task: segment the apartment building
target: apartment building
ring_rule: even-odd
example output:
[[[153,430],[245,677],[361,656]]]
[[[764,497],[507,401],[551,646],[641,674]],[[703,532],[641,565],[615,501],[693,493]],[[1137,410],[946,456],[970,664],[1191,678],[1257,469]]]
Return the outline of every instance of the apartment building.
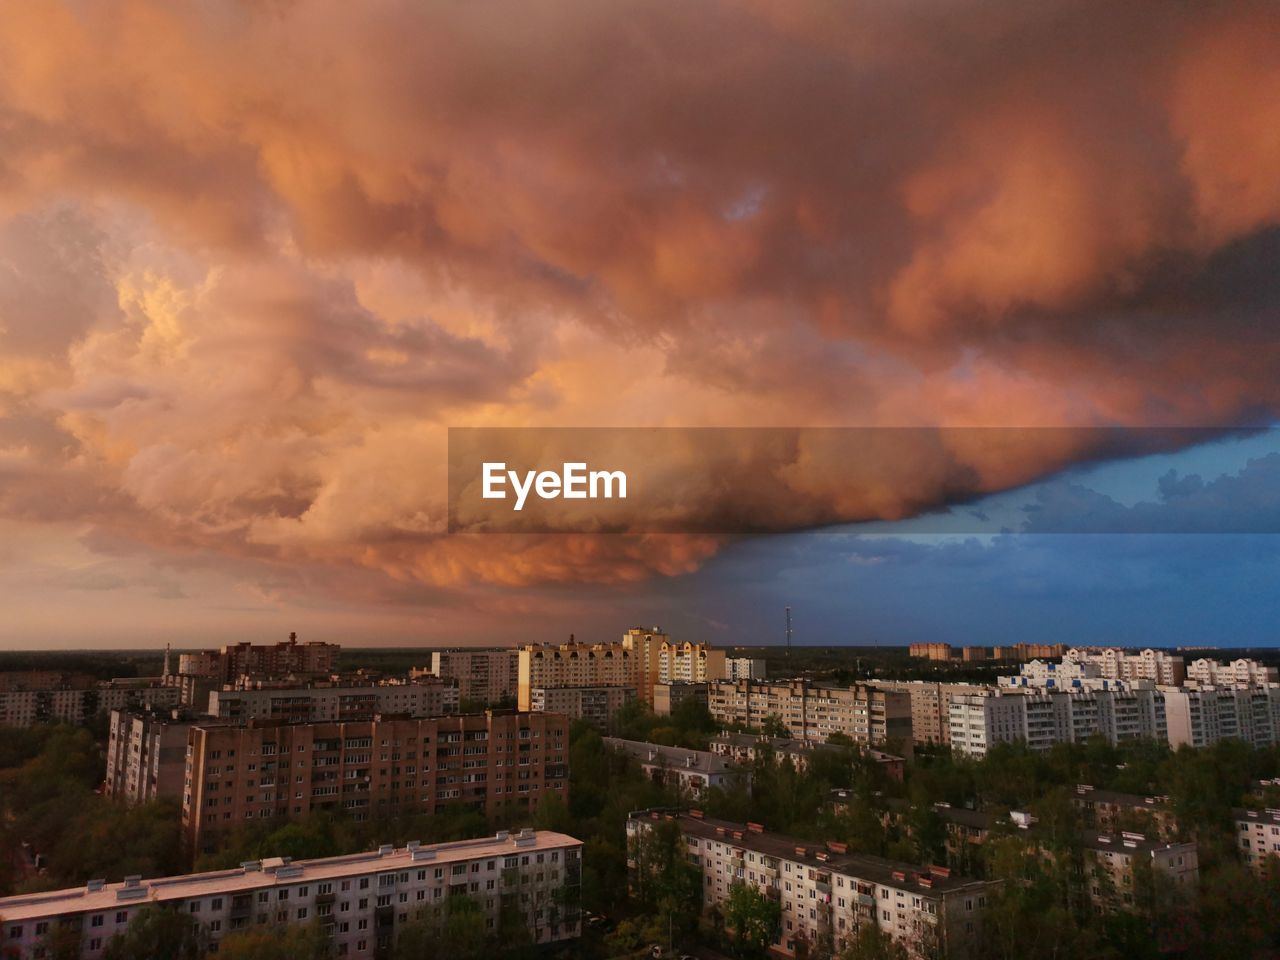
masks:
[[[655,684],[653,690],[653,712],[661,716],[669,715],[684,702],[692,701],[706,707],[708,700],[708,689],[706,683],[675,682]]]
[[[534,713],[549,713],[584,720],[601,730],[608,730],[615,714],[624,707],[637,700],[635,688],[619,686],[577,686],[573,687],[535,687],[530,692],[530,711]]]
[[[638,694],[640,689],[640,675],[637,658],[646,654],[636,652],[620,643],[578,643],[571,634],[568,642],[560,645],[528,645],[519,650],[518,675],[518,705],[521,710],[533,710],[534,690],[568,687],[628,687]]]
[[[723,678],[731,680],[748,679],[754,679],[758,680],[766,678],[766,663],[764,659],[744,657],[726,657],[725,661]]]
[[[916,958],[944,955],[954,960],[972,956],[972,946],[979,933],[982,913],[998,883],[959,878],[943,867],[926,868],[850,852],[843,843],[815,844],[792,837],[765,832],[759,824],[737,824],[703,817],[697,810],[684,813],[652,810],[633,813],[627,822],[628,844],[636,844],[644,831],[667,819],[676,822],[685,838],[688,858],[702,873],[704,910],[724,903],[737,883],[749,884],[780,904],[782,915],[781,932],[770,952],[791,957],[823,946],[836,954],[845,948],[861,925],[875,924]]]
[[[752,734],[722,732],[711,739],[709,746],[712,752],[740,764],[753,764],[758,757],[769,755],[776,764],[788,759],[797,770],[806,770],[816,752],[840,749],[834,745],[779,737],[768,737]],[[860,756],[871,761],[891,779],[901,782],[904,775],[905,758],[861,745],[855,748]]]
[[[1059,659],[1065,654],[1066,648],[1064,644],[1052,644],[1024,643],[1020,642],[1012,645],[997,646],[993,648],[993,658],[997,660],[1004,660],[1024,662],[1036,659]]]
[[[723,725],[738,724],[757,728],[770,717],[778,718],[794,738],[823,742],[833,733],[842,733],[859,744],[878,744],[890,741],[911,744],[911,699],[904,693],[882,690],[863,684],[847,687],[818,684],[803,680],[780,681],[722,680],[708,685],[708,707],[713,717]]]
[[[459,707],[459,691],[457,686],[432,677],[423,677],[413,682],[353,685],[329,683],[300,686],[278,686],[268,683],[248,689],[213,690],[209,695],[207,712],[210,716],[225,720],[275,719],[296,722],[347,721],[372,718],[376,714],[404,714],[419,717],[456,713]]]
[[[117,710],[111,711],[104,788],[105,795],[129,804],[143,803],[163,797],[183,797],[188,736],[194,721],[189,717],[180,720],[171,714]]]
[[[1229,687],[1190,684],[1182,686],[1161,688],[1165,697],[1169,744],[1176,747],[1185,744],[1195,747],[1209,746],[1223,739],[1241,739],[1255,746],[1265,746],[1280,742],[1280,684]]]
[[[566,687],[630,687],[641,701],[652,706],[657,684],[702,683],[722,679],[725,674],[725,653],[706,644],[673,641],[658,628],[630,628],[619,642],[601,643],[583,643],[570,636],[568,643],[558,645],[534,644],[520,648],[518,655],[518,704],[521,709],[533,709],[534,691]]]
[[[81,724],[98,715],[108,714],[115,709],[162,709],[178,704],[178,691],[159,685],[159,678],[131,678],[98,682],[88,675],[59,673],[51,671],[0,673],[0,725],[28,727],[38,723],[54,722]]]
[[[1185,661],[1182,656],[1152,649],[1146,649],[1136,652],[1118,648],[1084,647],[1068,649],[1063,657],[1064,661],[1093,664],[1099,669],[1099,676],[1110,679],[1131,680],[1148,680],[1159,685],[1177,685],[1183,683],[1186,675]]]
[[[1212,659],[1202,658],[1192,662],[1186,673],[1186,682],[1201,685],[1244,686],[1251,685],[1263,685],[1280,681],[1280,671],[1255,659],[1241,658],[1224,664]]]
[[[1086,784],[1078,784],[1071,798],[1074,805],[1081,813],[1085,823],[1090,829],[1109,833],[1136,832],[1165,841],[1177,839],[1179,830],[1177,817],[1168,796],[1147,796],[1100,789]]]
[[[1105,687],[1060,689],[1032,687],[1002,687],[985,695],[966,695],[953,698],[950,707],[950,732],[953,749],[967,756],[982,756],[997,743],[1023,741],[1034,750],[1047,750],[1057,742],[1078,742],[1100,735],[1113,744],[1142,739],[1164,740],[1169,735],[1166,720],[1164,692],[1149,685],[1112,684]]]
[[[293,677],[327,677],[335,671],[338,657],[341,649],[339,645],[320,642],[299,642],[295,633],[291,633],[288,640],[271,645],[257,645],[247,642],[222,647],[219,651],[209,650],[180,654],[178,664],[178,675],[206,677],[220,684],[232,683],[240,676]]]
[[[500,915],[521,915],[535,943],[553,944],[579,937],[582,841],[554,832],[525,830],[517,834],[502,832],[493,837],[429,845],[386,846],[365,854],[296,861],[279,857],[245,863],[235,869],[146,880],[132,876],[117,884],[92,879],[88,886],[0,899],[0,930],[6,958],[31,960],[45,956],[44,940],[53,927],[70,927],[80,934],[79,958],[99,960],[113,936],[124,932],[145,907],[168,907],[193,918],[213,951],[226,934],[254,927],[318,924],[330,935],[336,957],[364,960],[387,956],[400,929],[426,911],[441,908],[452,897],[468,897],[480,906],[489,930],[497,927]]]
[[[460,699],[485,704],[494,704],[507,699],[514,699],[518,693],[519,651],[513,648],[495,649],[452,649],[432,652],[430,674],[458,686]],[[411,679],[415,679],[423,672],[411,671]]]
[[[876,689],[907,694],[910,698],[913,741],[918,744],[947,744],[951,742],[950,727],[950,704],[952,699],[958,696],[983,694],[990,689],[986,684],[944,683],[920,680],[902,681],[876,680],[869,681]]]
[[[1185,889],[1189,897],[1193,897],[1199,879],[1197,846],[1196,842],[1170,843],[1149,839],[1140,832],[1125,832],[1118,835],[1091,833],[1083,837],[1083,852],[1086,881],[1091,902],[1101,912],[1133,912],[1139,908],[1136,886],[1138,864],[1148,863],[1152,871],[1162,875],[1175,886]]]
[[[1256,871],[1272,870],[1280,862],[1280,852],[1280,809],[1272,808],[1257,810],[1237,808],[1232,810],[1237,847],[1244,862]]]
[[[544,798],[552,794],[568,800],[568,717],[492,710],[483,714],[426,718],[386,717],[350,722],[286,723],[279,721],[252,721],[239,726],[195,724],[191,729],[184,773],[183,826],[192,850],[213,850],[220,832],[255,819],[291,819],[322,809],[342,809],[358,820],[435,812],[446,805],[473,805],[490,817],[511,811],[533,813]]]
[[[715,752],[685,749],[647,742],[608,737],[603,742],[610,748],[624,753],[636,760],[645,774],[657,783],[678,788],[683,796],[700,797],[711,787],[727,787],[740,783],[751,784],[751,773]]]
[[[952,649],[950,645],[945,643],[911,643],[908,649],[910,657],[940,661],[946,661],[952,659]]]

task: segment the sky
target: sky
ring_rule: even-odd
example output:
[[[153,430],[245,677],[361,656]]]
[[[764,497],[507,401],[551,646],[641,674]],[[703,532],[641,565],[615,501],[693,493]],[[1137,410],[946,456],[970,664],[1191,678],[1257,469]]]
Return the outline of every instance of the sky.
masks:
[[[0,6],[0,647],[190,646],[299,635],[354,644],[470,643],[613,636],[635,622],[725,644],[780,641],[783,605],[796,612],[797,642],[1010,641],[1274,644],[1280,446],[1271,435],[1280,407],[1280,15],[1274,3],[1058,2],[723,2],[250,3],[186,6],[136,0]],[[721,448],[716,455],[761,465],[757,490],[676,483],[682,509],[695,519],[748,508],[770,535],[657,535],[640,528],[618,534],[449,535],[446,478],[447,429],[480,426],[1046,427],[1016,446],[966,441],[919,460],[882,458],[874,475],[810,457]],[[1144,427],[1202,427],[1197,445],[1151,449]]]

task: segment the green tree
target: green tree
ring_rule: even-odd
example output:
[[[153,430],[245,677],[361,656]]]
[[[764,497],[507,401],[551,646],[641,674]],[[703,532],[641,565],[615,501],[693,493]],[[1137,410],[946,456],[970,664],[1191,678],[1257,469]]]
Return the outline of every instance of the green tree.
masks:
[[[874,921],[861,924],[846,948],[840,953],[840,960],[910,960],[910,953],[903,944],[895,940],[885,932]]]
[[[204,938],[197,922],[175,909],[155,906],[144,906],[130,921],[125,931],[116,935],[109,941],[103,954],[104,960],[154,960],[162,957],[166,960],[198,960],[204,953]]]
[[[739,882],[731,887],[724,908],[725,923],[733,932],[734,953],[741,958],[762,958],[766,955],[770,945],[778,938],[781,928],[781,907],[778,901],[765,895],[753,886]]]
[[[258,927],[230,933],[219,943],[217,952],[207,955],[218,960],[326,960],[333,955],[332,943],[328,935],[319,923],[303,926],[290,926],[266,928]]]

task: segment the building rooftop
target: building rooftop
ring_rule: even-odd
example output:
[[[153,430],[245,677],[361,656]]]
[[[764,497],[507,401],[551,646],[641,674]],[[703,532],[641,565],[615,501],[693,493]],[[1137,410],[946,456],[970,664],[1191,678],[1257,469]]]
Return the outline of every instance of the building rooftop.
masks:
[[[1252,810],[1241,808],[1233,808],[1232,813],[1234,821],[1253,821],[1275,825],[1280,825],[1280,809],[1274,808],[1268,808],[1264,810]]]
[[[952,875],[950,869],[935,866],[923,867],[866,854],[848,852],[844,844],[832,842],[824,844],[764,831],[757,824],[740,824],[704,817],[697,811],[640,811],[631,815],[635,818],[676,819],[685,835],[731,843],[746,849],[782,860],[804,863],[817,869],[828,869],[841,874],[891,887],[921,889],[923,895],[940,894],[986,884],[988,882]]]
[[[848,745],[823,741],[815,741],[783,737],[768,737],[747,733],[722,732],[712,738],[712,743],[720,742],[742,748],[753,748],[762,744],[767,744],[777,753],[800,752],[816,750],[835,750],[843,748],[858,752],[880,762],[895,762],[903,760],[899,756],[857,744]]]
[[[733,762],[715,753],[618,738],[606,737],[603,742],[611,748],[622,750],[643,763],[662,763],[671,768],[681,768],[710,773],[728,773],[739,769]]]
[[[1087,784],[1077,784],[1073,797],[1077,801],[1104,803],[1163,811],[1171,809],[1169,797],[1161,795],[1141,795],[1096,788]]]
[[[456,862],[488,856],[507,856],[517,851],[558,849],[582,843],[573,837],[555,832],[530,830],[515,834],[501,832],[492,837],[429,845],[411,843],[400,849],[386,845],[377,851],[319,859],[296,861],[278,857],[248,862],[235,869],[144,880],[133,876],[118,884],[92,880],[85,886],[55,891],[0,898],[0,915],[5,923],[65,914],[123,909],[135,904],[172,902],[211,895],[228,895],[299,883],[361,876],[377,872],[399,870],[423,864]]]
[[[1083,846],[1087,849],[1105,852],[1116,852],[1149,854],[1158,850],[1194,846],[1189,843],[1168,843],[1155,839],[1147,838],[1143,833],[1125,832],[1117,835],[1090,833],[1082,834]]]

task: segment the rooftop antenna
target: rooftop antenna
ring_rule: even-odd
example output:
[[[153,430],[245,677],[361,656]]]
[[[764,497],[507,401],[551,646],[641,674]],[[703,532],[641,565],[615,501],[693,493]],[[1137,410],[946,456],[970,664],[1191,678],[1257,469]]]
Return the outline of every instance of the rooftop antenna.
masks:
[[[786,641],[786,657],[789,658],[791,650],[792,640],[792,631],[791,606],[786,606],[785,610],[786,624],[786,631],[785,635]]]

